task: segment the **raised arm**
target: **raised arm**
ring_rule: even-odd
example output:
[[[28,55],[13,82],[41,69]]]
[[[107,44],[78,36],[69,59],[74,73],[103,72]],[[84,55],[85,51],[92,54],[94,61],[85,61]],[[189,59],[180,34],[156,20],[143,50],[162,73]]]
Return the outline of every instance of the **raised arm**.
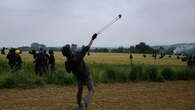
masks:
[[[97,35],[96,33],[94,34],[93,35],[88,45],[89,49],[93,43],[94,39],[96,39]]]
[[[80,58],[83,58],[87,52],[88,52],[90,48],[93,43],[94,39],[96,39],[97,35],[96,33],[94,34],[93,35],[88,45],[81,50],[81,54]]]

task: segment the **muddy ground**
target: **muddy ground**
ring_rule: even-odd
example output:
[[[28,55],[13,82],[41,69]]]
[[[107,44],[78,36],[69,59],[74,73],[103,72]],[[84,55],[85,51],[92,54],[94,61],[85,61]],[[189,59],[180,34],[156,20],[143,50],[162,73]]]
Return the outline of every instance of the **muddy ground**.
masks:
[[[134,82],[126,83],[102,84],[97,85],[95,88],[95,94],[93,100],[89,106],[88,110],[195,110],[195,80],[191,81],[177,81],[161,83],[147,82],[142,82],[132,83]],[[56,87],[49,87],[30,89],[0,89],[0,110],[77,110],[76,99],[76,93],[77,89],[76,86],[63,86],[59,87],[55,86]],[[85,89],[85,95],[86,93],[86,87]]]

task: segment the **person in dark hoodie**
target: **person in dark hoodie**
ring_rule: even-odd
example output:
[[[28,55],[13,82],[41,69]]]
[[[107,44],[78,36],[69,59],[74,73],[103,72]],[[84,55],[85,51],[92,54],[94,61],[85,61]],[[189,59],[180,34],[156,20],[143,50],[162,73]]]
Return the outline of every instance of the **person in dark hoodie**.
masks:
[[[36,73],[39,74],[40,76],[44,75],[42,74],[47,72],[46,58],[46,55],[43,49],[41,47],[39,53],[37,53],[35,61],[36,68],[37,66]]]
[[[71,48],[70,50],[70,45],[65,45],[62,49],[62,53],[67,59],[67,61],[65,63],[65,67],[67,72],[70,73],[72,72],[76,77],[78,82],[77,102],[79,109],[84,110],[86,110],[88,105],[92,98],[94,93],[94,88],[93,79],[91,75],[90,74],[88,67],[86,65],[84,60],[83,59],[86,54],[89,50],[94,40],[97,36],[96,32],[92,37],[89,43],[86,47],[82,48],[82,50],[75,53],[72,53]],[[82,100],[82,96],[83,88],[84,85],[86,85],[88,89],[88,93],[86,97]]]
[[[48,55],[46,50],[42,51],[44,52],[44,63],[45,63],[44,67],[47,73],[49,69],[49,55]]]
[[[1,51],[1,54],[4,55],[5,55],[5,49],[7,48],[3,47]]]
[[[19,54],[20,54],[20,50],[13,48],[11,50],[10,48],[9,54],[8,52],[7,59],[8,59],[11,70],[12,72],[13,70],[13,72],[21,69],[22,61],[22,60]]]
[[[51,72],[54,72],[55,70],[55,59],[53,50],[49,50],[49,55],[50,53],[49,60],[49,65]]]
[[[21,56],[19,54],[22,52],[20,50],[16,49],[15,52],[15,71],[20,70],[23,62],[22,61]]]
[[[37,61],[37,55],[38,55],[36,51],[37,50],[31,50],[30,49],[29,54],[33,55],[34,61],[33,62],[35,65],[35,72],[36,74],[40,73],[39,70],[39,64],[38,66],[39,63]]]
[[[187,64],[190,69],[192,69],[193,65],[193,56],[191,54],[188,59]]]
[[[8,61],[10,67],[12,71],[14,70],[15,62],[15,50],[17,49],[11,48],[8,53],[6,59],[7,57]]]

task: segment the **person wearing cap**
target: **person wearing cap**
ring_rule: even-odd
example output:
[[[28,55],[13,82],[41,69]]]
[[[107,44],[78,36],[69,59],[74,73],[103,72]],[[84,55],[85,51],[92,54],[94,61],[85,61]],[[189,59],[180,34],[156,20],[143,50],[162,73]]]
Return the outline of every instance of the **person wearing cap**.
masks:
[[[77,103],[79,107],[79,109],[86,110],[88,105],[92,98],[94,94],[94,87],[93,80],[92,76],[91,76],[88,68],[85,63],[83,58],[89,50],[94,40],[97,36],[96,32],[92,37],[89,43],[86,47],[82,48],[82,50],[75,53],[72,53],[71,48],[70,50],[70,45],[67,45],[62,48],[62,53],[67,59],[67,61],[65,63],[65,67],[67,72],[70,73],[72,72],[76,77],[77,78],[78,86],[77,99]],[[82,100],[82,96],[83,88],[84,85],[86,85],[88,89],[88,93],[86,97]]]
[[[22,65],[22,60],[20,55],[18,55],[22,52],[18,49],[16,49],[15,52],[15,71],[20,70]]]
[[[21,69],[22,60],[19,54],[21,53],[20,50],[13,48],[12,47],[9,51],[8,56],[7,54],[7,58],[9,62],[10,67],[12,71],[16,71],[20,69]]]

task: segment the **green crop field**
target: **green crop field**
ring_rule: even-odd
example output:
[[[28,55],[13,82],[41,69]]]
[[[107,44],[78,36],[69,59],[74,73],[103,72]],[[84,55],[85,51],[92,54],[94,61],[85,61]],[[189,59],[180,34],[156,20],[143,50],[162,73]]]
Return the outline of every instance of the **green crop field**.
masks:
[[[91,53],[91,55],[89,56],[86,55],[85,59],[87,63],[91,63],[108,64],[128,64],[130,63],[129,54],[127,53]],[[155,65],[162,65],[179,66],[185,66],[187,65],[186,62],[181,62],[181,60],[178,60],[174,55],[170,58],[167,56],[166,56],[162,59],[158,59],[157,57],[156,61],[152,56],[151,54],[146,54],[147,57],[145,58],[144,59],[143,54],[133,54],[133,63],[138,64]],[[33,60],[33,59],[32,55],[28,54],[27,52],[23,52],[21,55],[23,61],[26,62],[32,62]],[[65,59],[66,58],[62,56],[61,52],[55,52],[56,62],[58,64],[64,63]],[[1,55],[0,58],[1,60],[6,58],[6,56]]]
[[[85,60],[90,69],[91,74],[94,78],[95,83],[121,82],[134,81],[155,81],[178,80],[189,80],[195,78],[195,70],[187,68],[187,63],[177,59],[175,55],[170,58],[167,56],[161,59],[157,58],[156,61],[149,53],[145,59],[142,54],[133,54],[133,59],[134,60],[130,61],[129,54],[123,53],[91,53],[91,55],[85,57]],[[33,56],[27,53],[28,52],[23,52],[21,55],[23,61],[22,70],[15,72],[11,72],[7,61],[6,56],[0,55],[0,87],[4,88],[23,87],[28,87],[41,86],[51,84],[63,85],[64,84],[75,84],[76,80],[72,74],[68,74],[65,70],[64,66],[64,62],[66,58],[62,56],[61,52],[55,52],[56,64],[56,71],[53,73],[48,73],[41,77],[35,74],[33,60],[34,62]]]

